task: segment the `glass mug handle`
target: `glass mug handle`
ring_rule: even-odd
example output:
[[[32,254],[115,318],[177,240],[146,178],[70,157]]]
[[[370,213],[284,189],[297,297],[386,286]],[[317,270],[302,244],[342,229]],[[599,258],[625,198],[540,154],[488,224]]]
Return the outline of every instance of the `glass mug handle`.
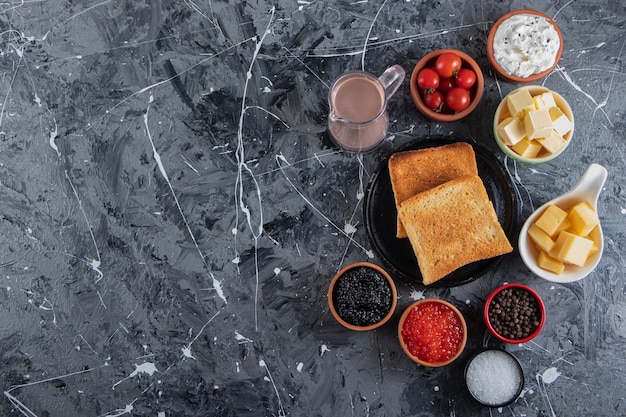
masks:
[[[405,70],[399,65],[396,64],[386,69],[383,73],[378,79],[384,87],[388,100],[397,90],[400,86],[404,79],[406,74]]]

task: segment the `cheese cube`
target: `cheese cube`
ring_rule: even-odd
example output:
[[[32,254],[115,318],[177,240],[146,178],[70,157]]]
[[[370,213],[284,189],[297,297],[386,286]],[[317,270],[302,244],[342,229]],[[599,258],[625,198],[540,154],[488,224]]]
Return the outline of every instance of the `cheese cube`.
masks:
[[[560,136],[564,136],[573,129],[573,124],[567,116],[563,113],[561,109],[555,106],[550,108],[549,112],[553,127],[557,132]]]
[[[537,139],[544,149],[545,149],[551,154],[555,154],[565,146],[566,142],[561,135],[559,135],[555,129],[552,129],[550,135],[546,137]]]
[[[535,105],[532,97],[530,93],[527,89],[521,89],[508,95],[507,100],[507,106],[510,114],[514,117],[522,119],[527,112],[535,109]]]
[[[533,97],[534,104],[536,109],[556,107],[557,105],[553,96],[552,92],[549,91]]]
[[[556,274],[560,274],[564,271],[564,267],[565,267],[564,263],[550,256],[545,252],[541,251],[537,258],[537,263],[540,268],[547,270]]]
[[[525,138],[512,147],[515,152],[521,156],[529,158],[533,158],[538,155],[542,148],[541,144],[534,140],[529,140]]]
[[[591,250],[594,244],[592,240],[582,237],[566,231],[560,233],[550,254],[553,257],[565,263],[581,266],[585,264]]]
[[[533,110],[528,112],[524,118],[524,126],[528,139],[542,138],[549,136],[553,128],[552,120],[550,116],[549,110],[544,108],[544,109]]]
[[[507,106],[506,105],[502,107],[500,112],[499,121],[500,122],[510,117],[513,117],[510,113]]]
[[[531,239],[535,244],[541,250],[549,253],[554,247],[555,243],[549,235],[535,224],[531,224],[528,230],[528,234]]]
[[[507,118],[497,125],[496,131],[501,140],[507,145],[512,146],[516,144],[522,140],[525,136],[525,131],[523,125],[519,119],[512,117]]]
[[[554,238],[562,231],[568,230],[571,226],[571,222],[567,219],[569,218],[565,218],[559,226],[555,232],[551,237]]]
[[[599,225],[595,226],[586,238],[591,239],[594,243],[591,250],[590,251],[588,258],[599,252],[602,238],[601,235],[601,231]]]
[[[601,232],[599,224],[597,226],[593,228],[591,232],[586,237],[594,241],[594,246],[599,246],[602,240],[602,232]]]
[[[544,231],[547,235],[551,236],[555,236],[556,232],[568,216],[567,212],[555,205],[551,204],[546,209],[537,219],[534,224]]]
[[[570,230],[574,233],[580,236],[587,236],[599,222],[597,215],[591,206],[586,202],[582,202],[575,205],[571,208],[567,217],[571,224]]]

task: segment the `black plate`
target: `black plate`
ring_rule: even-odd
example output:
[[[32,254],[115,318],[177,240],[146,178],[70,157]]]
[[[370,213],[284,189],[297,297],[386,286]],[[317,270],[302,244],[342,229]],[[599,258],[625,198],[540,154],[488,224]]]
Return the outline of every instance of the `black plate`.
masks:
[[[414,283],[423,284],[416,257],[408,239],[400,239],[396,237],[397,213],[388,168],[388,157],[380,165],[369,181],[365,198],[364,215],[367,234],[374,249],[381,257],[392,274]],[[474,143],[466,141],[472,145],[476,156],[478,171],[504,231],[511,243],[517,209],[511,182],[502,165],[489,151]],[[501,257],[497,257],[465,265],[442,279],[428,286],[430,287],[455,287],[475,280],[492,268]],[[461,141],[462,140],[441,139],[421,140],[408,146],[404,150],[418,149],[443,145]]]

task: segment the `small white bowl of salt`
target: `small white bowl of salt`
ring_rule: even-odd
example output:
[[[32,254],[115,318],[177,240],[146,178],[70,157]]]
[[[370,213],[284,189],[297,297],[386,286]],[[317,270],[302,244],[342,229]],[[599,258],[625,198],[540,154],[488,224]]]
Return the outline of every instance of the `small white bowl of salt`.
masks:
[[[476,354],[469,361],[465,369],[465,380],[467,388],[474,399],[486,406],[494,408],[504,407],[514,402],[522,392],[524,385],[524,377],[522,368],[519,362],[512,354],[500,349],[487,349]]]

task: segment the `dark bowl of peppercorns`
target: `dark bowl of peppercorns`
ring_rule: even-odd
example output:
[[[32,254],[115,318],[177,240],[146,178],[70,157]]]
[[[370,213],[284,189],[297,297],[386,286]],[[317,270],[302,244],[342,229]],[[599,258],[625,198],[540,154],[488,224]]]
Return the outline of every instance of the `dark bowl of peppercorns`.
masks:
[[[347,266],[342,269],[333,277],[328,290],[328,302],[331,313],[338,322],[348,329],[359,331],[366,331],[375,329],[386,323],[392,316],[396,308],[397,300],[397,292],[396,287],[390,275],[380,266],[367,262],[359,262]]]
[[[499,340],[507,343],[518,344],[528,342],[537,336],[543,328],[546,312],[544,303],[536,291],[525,285],[517,283],[510,283],[501,286],[494,290],[487,298],[484,308],[484,320],[489,331]]]

